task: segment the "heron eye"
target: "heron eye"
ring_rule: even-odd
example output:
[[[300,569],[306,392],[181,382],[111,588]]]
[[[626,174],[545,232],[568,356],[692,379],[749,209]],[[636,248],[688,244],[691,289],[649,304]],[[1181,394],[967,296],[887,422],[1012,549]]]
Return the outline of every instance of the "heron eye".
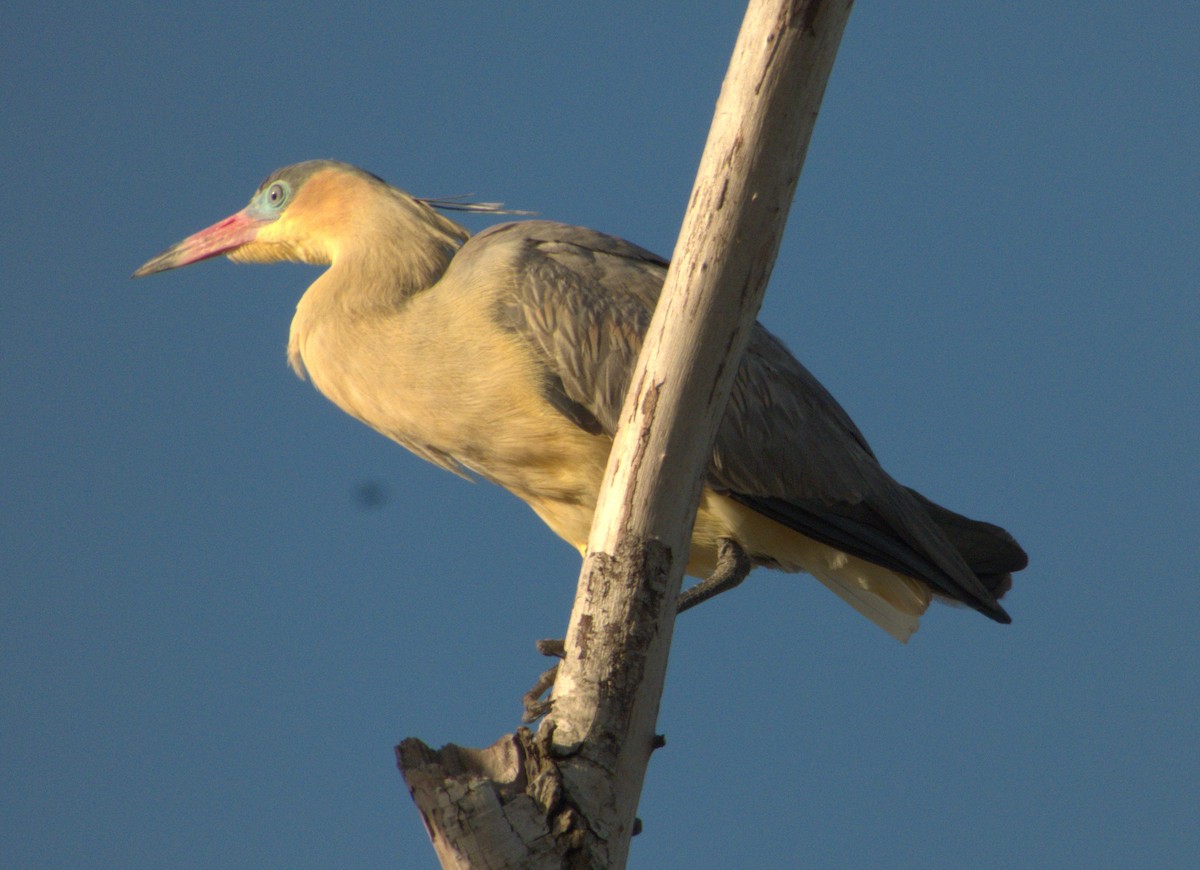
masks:
[[[288,194],[288,189],[286,185],[281,182],[274,182],[267,190],[265,196],[266,203],[271,206],[277,208],[283,205],[287,198]]]

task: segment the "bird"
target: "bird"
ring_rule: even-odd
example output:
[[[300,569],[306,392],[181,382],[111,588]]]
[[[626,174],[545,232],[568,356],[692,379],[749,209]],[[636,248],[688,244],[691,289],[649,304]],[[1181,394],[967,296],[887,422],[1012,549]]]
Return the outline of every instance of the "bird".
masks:
[[[509,220],[473,235],[441,212],[455,203],[416,197],[349,163],[313,159],[278,169],[261,183],[244,209],[180,241],[137,269],[133,278],[163,272],[223,254],[236,263],[300,262],[326,268],[299,298],[286,351],[290,366],[339,408],[426,460],[459,476],[489,480],[523,500],[559,536],[583,553],[625,394],[669,263],[631,242],[593,230],[544,220]],[[999,601],[1029,559],[1004,528],[955,513],[896,481],[887,473],[848,414],[781,341],[756,322],[734,382],[707,466],[685,571],[700,580],[677,599],[680,611],[738,584],[754,566],[809,573],[892,637],[907,642],[933,599],[966,605],[1001,624],[1012,621]]]

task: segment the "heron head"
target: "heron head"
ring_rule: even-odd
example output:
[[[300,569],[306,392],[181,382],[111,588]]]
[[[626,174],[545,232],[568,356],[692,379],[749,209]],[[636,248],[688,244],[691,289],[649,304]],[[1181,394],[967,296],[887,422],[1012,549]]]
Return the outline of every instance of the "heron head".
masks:
[[[329,264],[338,237],[352,229],[357,187],[381,183],[373,176],[350,165],[328,160],[313,160],[279,169],[262,182],[246,207],[232,215],[182,240],[141,266],[132,276],[139,277],[184,266],[223,254],[236,262],[271,262],[287,260],[318,264]]]

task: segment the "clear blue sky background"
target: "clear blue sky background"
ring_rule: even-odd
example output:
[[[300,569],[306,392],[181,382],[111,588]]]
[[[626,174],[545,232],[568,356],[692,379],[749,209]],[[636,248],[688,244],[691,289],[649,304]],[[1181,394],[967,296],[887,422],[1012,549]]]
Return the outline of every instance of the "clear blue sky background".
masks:
[[[0,154],[3,158],[0,420],[0,865],[7,867],[428,867],[435,861],[391,756],[402,737],[482,746],[516,726],[520,695],[543,666],[532,640],[564,632],[579,559],[512,496],[429,467],[337,411],[284,366],[290,311],[316,271],[302,266],[236,267],[223,260],[133,283],[128,273],[170,243],[240,208],[270,169],[310,157],[340,157],[427,197],[471,192],[671,251],[743,8],[740,3],[348,4],[9,4],[0,15]],[[808,578],[769,573],[679,621],[660,725],[669,742],[650,767],[632,865],[643,868],[1194,866],[1199,856],[1198,503],[1200,8],[1193,4],[858,3],[845,35],[762,317],[841,399],[894,475],[954,508],[1007,525],[1033,559],[1007,601],[1015,624],[1002,628],[969,611],[936,608],[908,647],[896,644]]]

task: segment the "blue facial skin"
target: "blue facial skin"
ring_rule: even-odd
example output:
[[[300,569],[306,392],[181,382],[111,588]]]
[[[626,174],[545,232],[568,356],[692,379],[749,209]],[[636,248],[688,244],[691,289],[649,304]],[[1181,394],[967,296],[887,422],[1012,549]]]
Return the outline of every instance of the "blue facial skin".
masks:
[[[248,217],[257,220],[272,221],[278,218],[290,201],[292,194],[292,187],[285,179],[268,180],[254,196],[245,210]]]

